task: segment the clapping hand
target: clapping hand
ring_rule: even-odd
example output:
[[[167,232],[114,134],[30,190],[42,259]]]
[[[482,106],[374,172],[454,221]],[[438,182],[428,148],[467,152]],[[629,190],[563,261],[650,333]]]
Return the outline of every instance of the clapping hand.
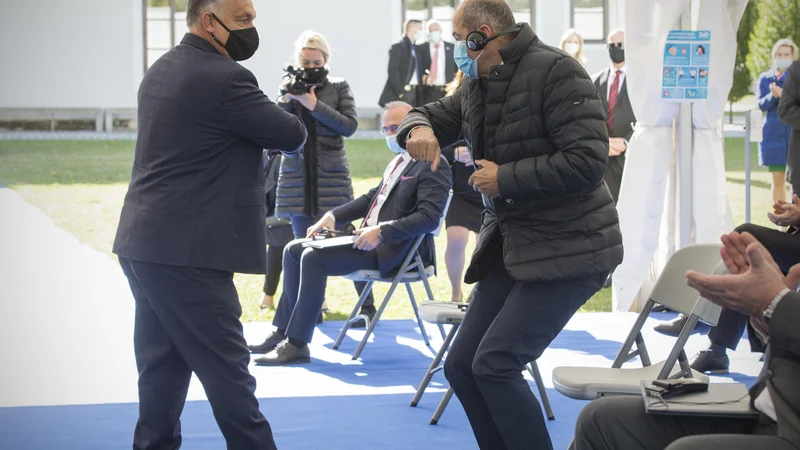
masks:
[[[775,98],[780,98],[782,94],[783,90],[784,89],[780,87],[774,82],[769,85],[770,90],[772,94]]]
[[[621,154],[627,150],[627,145],[624,139],[620,138],[609,138],[609,156],[617,156]]]
[[[789,203],[781,200],[776,201],[773,206],[774,212],[767,214],[769,219],[775,224],[779,226],[800,226],[800,199],[797,194],[794,194],[792,198],[793,202]]]
[[[456,161],[464,164],[467,166],[475,166],[472,160],[467,147],[465,146],[458,146],[454,151],[454,156]]]

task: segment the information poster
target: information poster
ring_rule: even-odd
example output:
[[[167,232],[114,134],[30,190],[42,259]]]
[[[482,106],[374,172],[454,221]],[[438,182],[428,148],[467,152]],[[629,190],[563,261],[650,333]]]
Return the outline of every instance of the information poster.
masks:
[[[706,99],[708,94],[708,81],[711,44],[710,46],[711,32],[707,31],[674,30],[669,32],[664,52],[662,76],[662,99],[667,101],[684,102],[691,102]]]

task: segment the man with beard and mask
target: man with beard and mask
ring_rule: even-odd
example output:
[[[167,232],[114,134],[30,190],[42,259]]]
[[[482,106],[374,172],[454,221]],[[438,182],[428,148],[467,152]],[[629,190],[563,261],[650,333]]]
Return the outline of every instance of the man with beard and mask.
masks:
[[[241,308],[233,281],[233,272],[265,274],[265,201],[262,149],[294,159],[307,138],[302,122],[269,100],[259,89],[254,75],[235,61],[247,60],[257,51],[259,40],[253,24],[256,14],[251,0],[189,0],[186,14],[189,31],[178,46],[168,52],[149,68],[139,88],[139,126],[130,185],[125,199],[113,249],[130,284],[135,303],[134,349],[139,375],[139,416],[134,435],[133,449],[178,449],[182,442],[180,417],[193,371],[202,383],[228,448],[245,449],[276,449],[270,425],[261,413],[254,394],[256,383],[248,371],[249,356],[240,322]]]
[[[607,40],[607,45],[611,62],[609,68],[593,76],[594,83],[603,101],[607,116],[607,126],[609,137],[609,159],[604,178],[616,204],[618,200],[626,157],[625,153],[628,147],[628,143],[633,134],[636,119],[628,96],[627,85],[627,74],[624,45],[624,29],[611,30]]]
[[[454,44],[442,40],[442,29],[440,23],[431,19],[427,24],[428,32],[428,42],[417,46],[417,53],[419,60],[418,68],[423,86],[421,86],[422,98],[419,104],[424,104],[436,101],[444,97],[446,92],[446,86],[452,82],[457,71],[453,56]]]
[[[440,150],[465,139],[477,169],[469,182],[483,197],[485,207],[479,240],[464,281],[475,284],[470,305],[444,365],[445,375],[465,409],[480,448],[553,448],[540,406],[522,374],[526,364],[537,359],[567,323],[574,313],[601,288],[611,270],[621,262],[623,253],[617,213],[610,193],[603,180],[609,152],[604,107],[591,80],[578,61],[564,52],[542,43],[528,24],[515,24],[514,13],[504,0],[463,0],[453,18],[456,62],[467,77],[453,95],[413,110],[402,123],[396,138],[415,160],[430,162],[429,170],[441,173]]]
[[[308,229],[307,238],[293,241],[286,246],[284,253],[283,297],[279,303],[274,322],[275,330],[265,341],[274,349],[263,357],[256,359],[256,364],[271,366],[311,362],[309,347],[325,295],[326,281],[329,276],[342,276],[361,270],[378,270],[385,277],[401,265],[415,239],[421,235],[428,234],[419,247],[419,252],[425,265],[434,264],[436,259],[432,232],[437,229],[442,218],[452,184],[451,172],[446,160],[440,159],[444,169],[433,173],[427,164],[415,161],[397,144],[396,135],[399,125],[412,108],[408,103],[392,102],[386,105],[382,118],[382,131],[386,138],[388,149],[397,154],[387,166],[380,184],[364,195],[327,213],[315,224]],[[349,223],[358,219],[363,219],[360,227],[354,231],[357,237],[352,245],[315,249],[302,246],[325,229],[334,229],[337,223]]]

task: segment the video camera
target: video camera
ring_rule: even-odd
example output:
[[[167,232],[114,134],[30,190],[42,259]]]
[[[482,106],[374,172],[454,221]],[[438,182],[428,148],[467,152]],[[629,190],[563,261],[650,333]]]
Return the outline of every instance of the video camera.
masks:
[[[303,95],[311,92],[312,87],[321,87],[327,78],[328,71],[324,68],[313,69],[295,68],[290,65],[284,68],[285,74],[283,78],[285,80],[280,91],[280,95],[290,94],[295,95]]]

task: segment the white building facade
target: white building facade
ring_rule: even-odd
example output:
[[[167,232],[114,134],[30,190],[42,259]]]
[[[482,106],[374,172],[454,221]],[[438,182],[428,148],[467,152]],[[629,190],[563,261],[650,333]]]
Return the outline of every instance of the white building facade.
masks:
[[[1,0],[0,26],[3,67],[0,88],[0,110],[49,109],[135,109],[138,86],[147,67],[162,54],[179,42],[186,31],[184,0]],[[300,1],[254,0],[261,45],[255,56],[243,64],[255,73],[264,92],[271,97],[276,96],[284,65],[289,62],[295,41],[302,31],[312,29],[325,35],[332,47],[331,74],[348,80],[352,87],[360,114],[371,115],[378,111],[377,102],[385,82],[389,46],[400,37],[403,20],[434,18],[442,22],[446,37],[450,35],[452,17],[459,0],[308,0]],[[570,27],[578,28],[586,38],[587,71],[594,73],[608,66],[605,39],[607,32],[623,23],[624,0],[508,0],[518,21],[529,22],[545,44],[557,45],[563,32]]]

